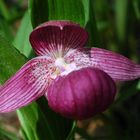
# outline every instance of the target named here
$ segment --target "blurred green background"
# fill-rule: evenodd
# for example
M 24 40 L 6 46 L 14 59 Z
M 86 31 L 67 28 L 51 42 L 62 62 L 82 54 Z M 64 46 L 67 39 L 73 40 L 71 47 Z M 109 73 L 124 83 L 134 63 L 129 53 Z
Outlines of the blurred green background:
M 94 9 L 95 19 L 97 26 L 98 34 L 94 34 L 93 38 L 99 38 L 100 43 L 96 42 L 90 43 L 94 47 L 99 47 L 115 51 L 129 58 L 138 63 L 140 63 L 140 0 L 92 0 L 92 11 Z M 140 79 L 134 81 L 122 83 L 117 83 L 118 89 L 118 93 L 115 101 L 113 105 L 105 112 L 96 116 L 90 120 L 82 121 L 78 121 L 75 136 L 75 140 L 119 140 L 139 140 L 140 138 Z M 32 29 L 30 19 L 27 12 L 28 8 L 28 0 L 0 0 L 0 33 L 10 42 L 22 53 L 29 58 L 34 57 L 28 40 L 29 34 Z M 6 115 L 1 114 L 0 117 L 0 140 L 12 140 L 23 139 L 20 133 L 21 132 L 20 125 L 15 113 L 10 113 Z M 73 5 L 75 4 L 73 0 Z

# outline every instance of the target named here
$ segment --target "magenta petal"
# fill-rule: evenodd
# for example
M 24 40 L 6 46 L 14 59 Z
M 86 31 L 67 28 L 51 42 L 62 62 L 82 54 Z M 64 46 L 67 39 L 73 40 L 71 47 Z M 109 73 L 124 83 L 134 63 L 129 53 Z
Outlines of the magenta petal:
M 18 72 L 3 85 L 0 89 L 0 112 L 7 112 L 12 111 L 16 109 L 26 105 L 30 103 L 38 98 L 43 95 L 48 85 L 48 78 L 49 78 L 48 74 L 47 65 L 49 62 L 47 59 L 37 57 L 39 58 L 35 58 L 26 63 Z
M 88 36 L 87 32 L 77 24 L 74 23 L 69 21 L 50 21 L 41 25 L 34 30 L 33 31 L 30 36 L 30 40 L 31 44 L 37 55 L 44 55 L 57 52 L 58 55 L 62 55 L 64 54 L 71 48 L 83 47 L 85 44 L 87 40 Z
M 140 77 L 140 65 L 137 64 L 133 62 L 127 58 L 121 55 L 107 50 L 97 48 L 93 48 L 90 50 L 91 62 L 92 60 L 92 65 L 104 71 L 110 75 L 114 80 L 119 81 L 124 81 L 133 80 Z
M 59 77 L 56 79 L 54 81 L 50 86 L 48 89 L 47 97 L 49 105 L 54 111 L 60 113 L 60 114 L 69 118 L 78 119 L 86 119 L 93 116 L 98 113 L 102 112 L 103 111 L 113 102 L 116 91 L 116 87 L 114 81 L 104 72 L 98 69 L 87 67 L 89 68 L 84 68 L 73 72 L 64 77 Z

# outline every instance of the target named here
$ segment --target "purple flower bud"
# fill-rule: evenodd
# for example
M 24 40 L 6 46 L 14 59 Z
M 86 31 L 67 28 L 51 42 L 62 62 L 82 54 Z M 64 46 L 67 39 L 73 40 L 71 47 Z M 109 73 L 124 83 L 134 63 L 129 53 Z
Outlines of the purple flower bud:
M 114 82 L 110 76 L 101 70 L 94 68 L 93 68 L 87 67 L 89 68 L 85 68 L 75 71 L 72 72 L 66 76 L 56 78 L 53 83 L 52 83 L 48 89 L 48 93 L 47 96 L 49 105 L 54 111 L 59 113 L 64 116 L 75 119 L 79 119 L 80 120 L 89 118 L 100 112 L 104 111 L 113 101 L 115 96 L 116 91 L 116 87 Z

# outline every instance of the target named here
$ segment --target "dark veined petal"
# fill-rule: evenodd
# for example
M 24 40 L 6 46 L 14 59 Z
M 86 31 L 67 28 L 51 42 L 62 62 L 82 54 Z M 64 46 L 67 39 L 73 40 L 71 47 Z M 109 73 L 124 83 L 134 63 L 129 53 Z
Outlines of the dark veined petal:
M 33 31 L 30 36 L 30 42 L 37 55 L 44 55 L 48 54 L 58 56 L 66 55 L 64 54 L 71 48 L 83 47 L 87 41 L 88 35 L 86 31 L 77 24 L 74 23 L 69 21 L 50 21 L 41 25 L 34 30 Z
M 140 65 L 133 62 L 127 58 L 119 54 L 106 50 L 98 48 L 92 48 L 90 51 L 90 55 L 92 64 L 90 64 L 104 71 L 110 75 L 114 80 L 120 81 L 124 81 L 133 80 L 137 78 L 140 78 Z
M 61 77 L 56 78 L 49 87 L 46 95 L 47 97 L 49 106 L 56 112 L 57 112 L 66 117 L 74 119 L 80 119 L 80 120 L 89 118 L 94 116 L 94 115 L 103 111 L 114 101 L 114 99 L 116 92 L 116 87 L 114 82 L 110 76 L 104 72 L 96 68 L 87 67 L 70 73 L 67 76 Z
M 44 94 L 44 92 L 48 86 L 50 78 L 50 74 L 53 70 L 51 67 L 51 60 L 41 57 L 37 57 L 39 58 L 35 58 L 27 62 L 18 72 L 3 85 L 0 89 L 0 112 L 2 113 L 12 111 L 16 109 L 26 105 L 30 103 L 38 98 Z

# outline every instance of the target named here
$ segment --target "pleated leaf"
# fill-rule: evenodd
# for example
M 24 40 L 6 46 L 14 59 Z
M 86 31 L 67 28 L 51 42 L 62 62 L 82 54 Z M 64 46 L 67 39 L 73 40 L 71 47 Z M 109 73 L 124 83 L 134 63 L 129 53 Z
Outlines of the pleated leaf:
M 0 81 L 1 85 L 3 83 L 12 75 L 26 62 L 26 58 L 17 51 L 8 41 L 1 32 L 0 35 Z
M 32 103 L 32 104 L 17 111 L 19 118 L 20 121 L 24 131 L 25 132 L 28 139 L 31 140 L 40 140 L 44 139 L 49 140 L 55 140 L 53 133 L 51 131 L 49 123 L 47 123 L 47 121 L 43 113 L 40 109 L 36 102 Z
M 22 20 L 17 33 L 15 38 L 13 42 L 14 46 L 20 51 L 20 53 L 24 54 L 26 57 L 32 57 L 33 51 L 31 46 L 29 42 L 29 35 L 32 30 L 32 27 L 29 14 L 30 13 L 26 12 Z

